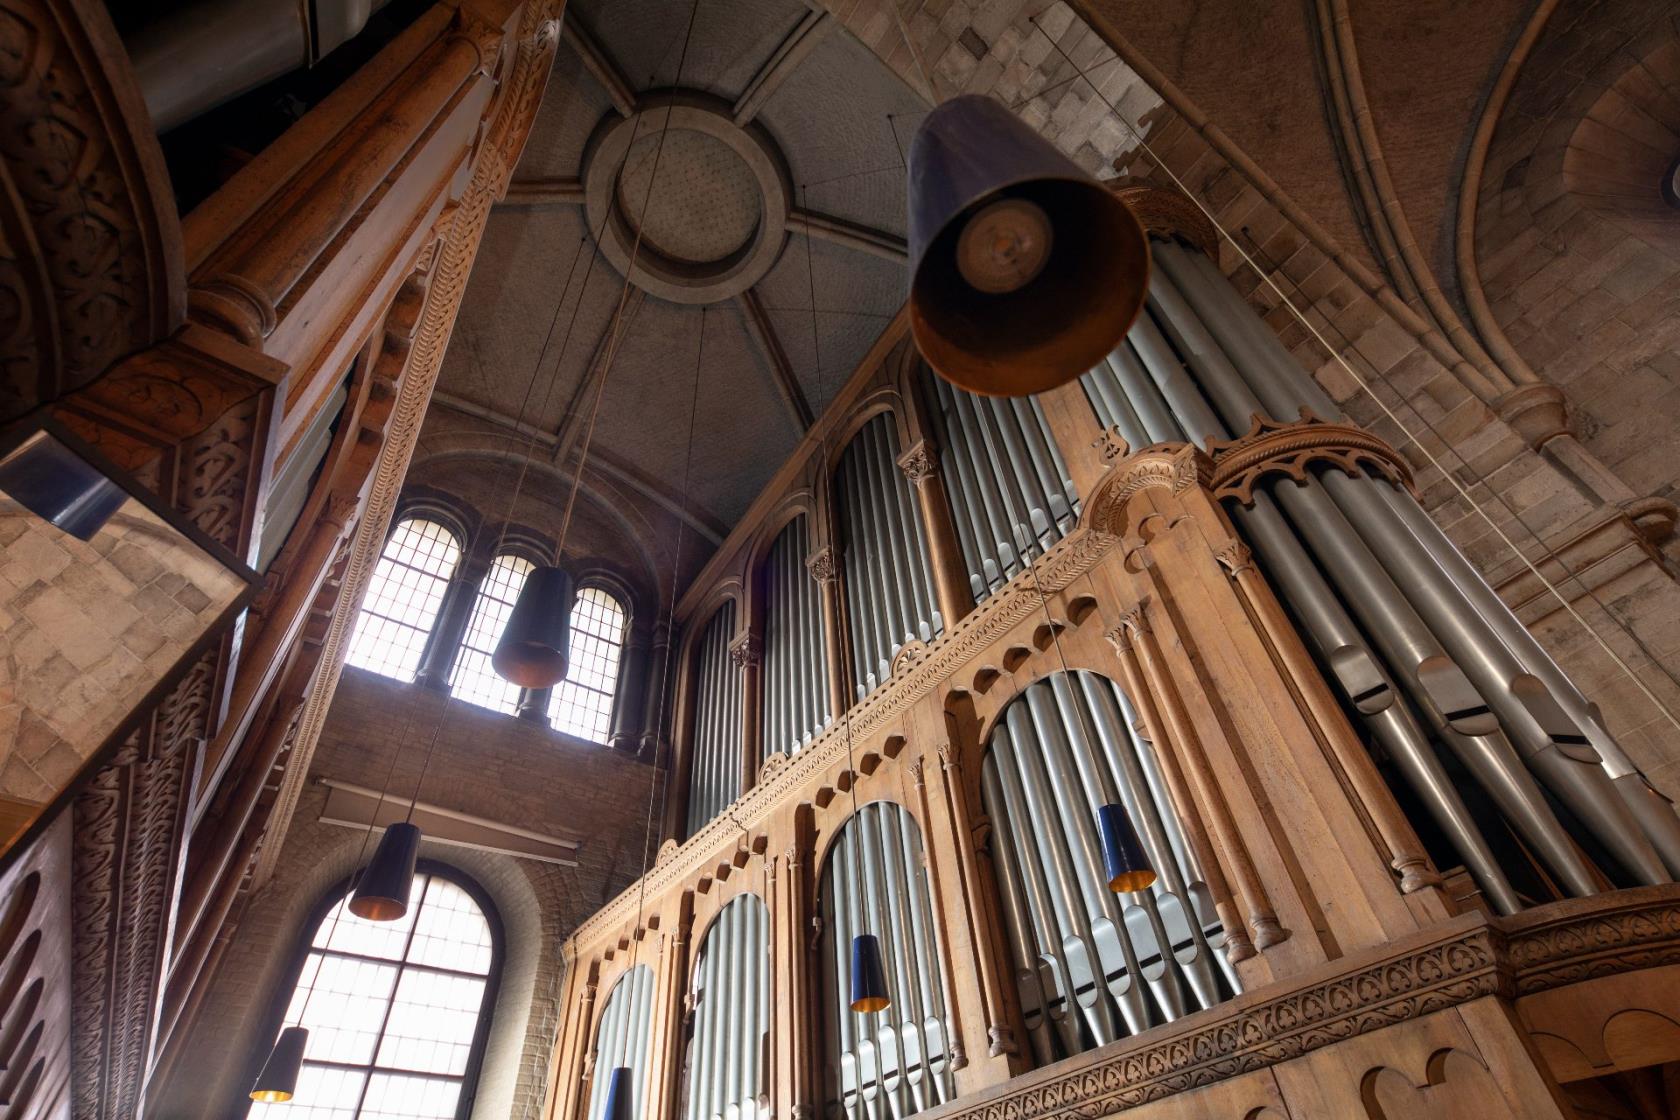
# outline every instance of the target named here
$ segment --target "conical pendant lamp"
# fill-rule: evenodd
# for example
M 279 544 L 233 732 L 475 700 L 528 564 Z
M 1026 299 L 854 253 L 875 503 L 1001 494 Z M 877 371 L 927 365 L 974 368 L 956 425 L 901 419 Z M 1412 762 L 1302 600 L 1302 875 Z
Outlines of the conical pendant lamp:
M 851 1011 L 863 1013 L 882 1011 L 891 1005 L 878 938 L 871 933 L 854 936 L 852 943 L 851 989 Z
M 1117 893 L 1144 890 L 1155 882 L 1157 873 L 1150 863 L 1128 813 L 1123 806 L 1110 803 L 1098 808 L 1098 822 L 1105 872 L 1110 890 Z
M 631 1068 L 626 1066 L 618 1066 L 611 1071 L 603 1120 L 634 1120 L 634 1099 L 633 1072 Z
M 1142 307 L 1149 270 L 1149 253 L 1143 227 L 1121 201 L 998 101 L 978 95 L 962 95 L 945 102 L 930 113 L 915 136 L 908 157 L 910 305 L 912 331 L 921 354 L 942 377 L 969 391 L 993 396 L 1021 396 L 1054 388 L 1080 377 L 1118 345 Z
M 309 1033 L 306 1028 L 294 1026 L 283 1029 L 269 1056 L 249 1092 L 249 1097 L 253 1102 L 278 1103 L 291 1100 L 296 1090 Z
M 415 871 L 421 830 L 410 822 L 400 822 L 387 827 L 371 860 L 359 875 L 348 907 L 351 913 L 366 920 L 382 922 L 400 920 L 408 911 L 410 892 Z
M 574 583 L 569 573 L 559 567 L 545 566 L 533 569 L 527 577 L 492 657 L 493 668 L 505 680 L 520 687 L 532 689 L 549 688 L 565 679 L 569 665 L 570 619 L 575 599 Z

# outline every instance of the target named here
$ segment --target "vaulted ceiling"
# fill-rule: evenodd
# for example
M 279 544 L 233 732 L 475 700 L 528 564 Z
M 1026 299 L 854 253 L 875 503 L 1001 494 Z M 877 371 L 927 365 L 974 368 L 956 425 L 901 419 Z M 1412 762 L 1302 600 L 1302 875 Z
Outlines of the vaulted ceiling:
M 925 102 L 830 16 L 796 0 L 704 0 L 696 5 L 657 0 L 574 0 L 568 7 L 556 71 L 508 197 L 490 220 L 441 376 L 434 409 L 532 433 L 538 456 L 563 469 L 579 451 L 599 391 L 590 470 L 665 506 L 687 502 L 695 519 L 719 535 L 736 521 L 899 308 L 905 296 L 903 150 L 926 109 Z M 614 354 L 608 330 L 622 302 L 621 335 Z M 687 456 L 691 401 L 695 403 L 692 462 Z

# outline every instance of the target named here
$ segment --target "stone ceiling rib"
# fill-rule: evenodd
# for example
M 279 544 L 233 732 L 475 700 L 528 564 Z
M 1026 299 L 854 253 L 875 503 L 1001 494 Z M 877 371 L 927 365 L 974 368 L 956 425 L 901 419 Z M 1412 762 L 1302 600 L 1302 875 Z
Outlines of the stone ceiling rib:
M 749 82 L 734 105 L 733 118 L 735 125 L 744 126 L 752 120 L 758 110 L 838 23 L 828 11 L 808 11 L 759 71 Z
M 622 313 L 609 319 L 594 349 L 589 362 L 568 403 L 556 435 L 553 458 L 554 463 L 564 462 L 581 440 L 589 419 L 589 414 L 595 403 L 601 379 L 610 374 L 609 361 L 617 348 L 614 344 L 614 327 L 620 339 L 629 331 L 647 297 L 643 290 L 631 285 L 624 299 Z
M 789 211 L 788 224 L 790 229 L 804 232 L 809 236 L 854 249 L 897 263 L 907 260 L 907 246 L 903 239 L 885 231 L 814 211 L 794 208 Z
M 617 111 L 626 118 L 634 114 L 639 99 L 633 87 L 599 42 L 578 17 L 568 10 L 565 16 L 562 43 L 571 45 L 590 74 L 600 83 Z
M 505 198 L 500 201 L 499 205 L 525 206 L 584 205 L 584 189 L 580 180 L 576 176 L 510 181 Z
M 802 436 L 813 426 L 814 415 L 785 351 L 755 291 L 749 289 L 736 297 L 744 312 L 744 317 L 750 332 L 765 354 L 772 372 L 778 392 Z

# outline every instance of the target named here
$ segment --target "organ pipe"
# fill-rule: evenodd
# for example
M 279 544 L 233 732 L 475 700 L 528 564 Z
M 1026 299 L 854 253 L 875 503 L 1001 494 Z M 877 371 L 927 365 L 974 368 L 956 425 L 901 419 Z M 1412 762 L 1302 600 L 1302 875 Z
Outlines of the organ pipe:
M 621 1066 L 631 1068 L 634 1093 L 632 1116 L 645 1117 L 645 1075 L 647 1069 L 653 994 L 653 972 L 646 964 L 632 967 L 617 980 L 602 1009 L 596 1037 L 588 1114 L 591 1120 L 604 1120 L 612 1071 Z
M 768 954 L 769 914 L 760 898 L 750 894 L 737 897 L 722 909 L 705 936 L 695 970 L 693 998 L 695 1025 L 689 1060 L 686 1120 L 757 1120 L 768 1115 L 767 1037 L 770 1022 Z
M 860 699 L 888 678 L 893 657 L 910 640 L 930 641 L 943 630 L 943 620 L 936 605 L 925 537 L 910 487 L 897 463 L 899 448 L 890 415 L 881 414 L 864 425 L 842 455 L 837 474 L 844 553 L 844 568 L 856 695 Z
M 1458 854 L 1494 908 L 1507 914 L 1526 904 L 1511 880 L 1513 869 L 1464 798 L 1470 792 L 1442 761 L 1448 754 L 1568 894 L 1591 894 L 1599 883 L 1578 842 L 1608 853 L 1629 881 L 1662 882 L 1680 867 L 1680 818 L 1657 797 L 1572 684 L 1410 496 L 1385 480 L 1324 469 L 1302 484 L 1290 479 L 1262 481 L 1250 506 L 1233 505 L 1232 514 L 1323 666 Z M 1292 419 L 1305 407 L 1327 420 L 1341 413 L 1206 258 L 1173 242 L 1158 242 L 1147 309 L 1121 346 L 1083 379 L 1087 395 L 1104 426 L 1115 426 L 1133 447 L 1179 439 L 1202 444 L 1244 433 L 1255 415 Z M 1554 801 L 1568 807 L 1575 836 L 1553 810 Z
M 887 801 L 864 805 L 839 832 L 827 859 L 821 884 L 822 965 L 829 1015 L 829 1112 L 856 1120 L 899 1120 L 952 1099 L 955 1089 L 949 1049 L 951 1027 L 945 1006 L 929 888 L 919 829 L 904 807 Z M 849 1009 L 851 938 L 864 932 L 877 935 L 885 963 L 890 1005 L 879 1013 L 858 1013 Z
M 992 398 L 972 394 L 923 369 L 924 390 L 932 402 L 931 414 L 950 495 L 953 519 L 975 599 L 981 600 L 999 588 L 1074 526 L 1078 513 L 1078 497 L 1037 398 Z
M 993 829 L 991 845 L 1002 901 L 1001 910 L 1029 1042 L 1039 1065 L 1135 1034 L 1229 998 L 1237 988 L 1236 975 L 1221 952 L 1226 938 L 1209 890 L 1184 841 L 1150 744 L 1134 730 L 1135 716 L 1116 684 L 1090 672 L 1061 673 L 1034 683 L 1004 710 L 990 737 L 982 769 L 982 795 Z M 1103 882 L 1096 819 L 1100 805 L 1123 805 L 1159 878 L 1149 889 L 1124 895 L 1112 894 Z
M 695 709 L 691 747 L 692 755 L 688 801 L 687 834 L 693 835 L 741 794 L 742 714 L 742 687 L 740 673 L 729 655 L 729 644 L 736 627 L 736 607 L 732 599 L 717 610 L 701 635 L 697 649 L 695 679 Z
M 808 550 L 807 519 L 802 515 L 789 523 L 775 539 L 765 561 L 764 680 L 762 708 L 764 755 L 777 751 L 794 754 L 827 724 L 832 715 L 827 711 L 827 672 L 819 587 L 807 570 L 805 560 Z

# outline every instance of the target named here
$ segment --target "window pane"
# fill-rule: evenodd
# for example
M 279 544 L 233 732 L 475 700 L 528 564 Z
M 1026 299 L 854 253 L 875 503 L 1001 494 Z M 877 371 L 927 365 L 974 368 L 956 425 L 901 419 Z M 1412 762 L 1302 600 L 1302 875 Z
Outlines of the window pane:
M 405 971 L 398 986 L 389 1026 L 382 1041 L 375 1064 L 383 1067 L 459 1076 L 465 1073 L 485 986 L 485 980 L 416 969 Z
M 426 898 L 407 959 L 412 963 L 486 975 L 491 967 L 492 942 L 489 925 L 482 912 L 468 894 L 457 885 L 444 879 L 433 878 L 427 886 Z
M 366 1077 L 366 1072 L 314 1066 L 306 1063 L 301 1070 L 293 1101 L 273 1104 L 259 1103 L 253 1104 L 248 1115 L 253 1120 L 354 1120 Z
M 374 1074 L 369 1083 L 366 1102 L 360 1116 L 369 1120 L 447 1120 L 455 1116 L 460 1092 L 459 1082 L 442 1079 L 389 1074 Z
M 515 713 L 520 689 L 496 675 L 491 663 L 491 657 L 526 578 L 535 565 L 515 556 L 496 557 L 480 586 L 471 617 L 450 680 L 452 694 L 466 701 L 510 714 Z
M 348 663 L 402 680 L 412 680 L 450 579 L 461 555 L 457 539 L 440 523 L 414 518 L 399 524 L 388 540 L 368 587 L 347 658 Z
M 300 1023 L 310 1031 L 305 1053 L 307 1059 L 360 1065 L 372 1060 L 399 971 L 395 965 L 311 953 L 305 964 L 300 983 L 287 1014 L 287 1023 Z
M 596 742 L 605 742 L 609 732 L 623 639 L 625 616 L 622 606 L 609 594 L 597 588 L 587 588 L 579 593 L 571 618 L 570 661 L 567 680 L 555 689 L 550 715 L 557 730 Z

